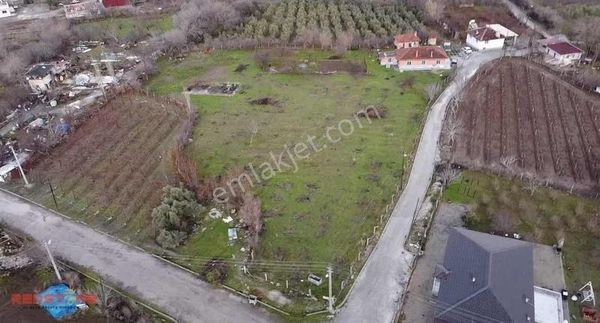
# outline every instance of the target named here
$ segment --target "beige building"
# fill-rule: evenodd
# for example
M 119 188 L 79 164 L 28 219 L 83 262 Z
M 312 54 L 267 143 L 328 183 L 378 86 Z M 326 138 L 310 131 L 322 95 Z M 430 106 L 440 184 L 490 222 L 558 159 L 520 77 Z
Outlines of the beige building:
M 42 93 L 50 90 L 54 79 L 53 67 L 49 64 L 37 64 L 32 67 L 26 74 L 26 79 L 30 87 L 34 93 Z

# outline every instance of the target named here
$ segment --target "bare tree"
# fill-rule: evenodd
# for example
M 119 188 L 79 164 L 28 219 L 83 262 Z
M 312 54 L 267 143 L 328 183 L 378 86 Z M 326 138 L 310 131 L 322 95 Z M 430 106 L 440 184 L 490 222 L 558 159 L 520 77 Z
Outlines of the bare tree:
M 245 225 L 248 232 L 248 237 L 247 241 L 251 248 L 257 249 L 259 242 L 259 236 L 263 229 L 263 223 L 262 216 L 261 203 L 256 196 L 249 192 L 244 194 L 242 206 L 239 211 L 241 222 Z
M 426 0 L 423 5 L 424 7 L 424 11 L 428 19 L 433 20 L 431 21 L 438 22 L 442 18 L 444 11 L 445 7 L 445 3 L 443 1 L 435 0 Z
M 447 121 L 445 129 L 445 135 L 448 140 L 450 146 L 454 145 L 454 143 L 458 135 L 462 132 L 463 126 L 462 122 L 459 120 L 455 118 L 449 118 Z
M 299 40 L 302 44 L 303 48 L 310 46 L 314 47 L 314 46 L 318 41 L 319 33 L 317 29 L 311 28 L 305 28 L 299 36 Z
M 185 33 L 189 40 L 196 42 L 202 41 L 207 35 L 216 36 L 223 31 L 231 28 L 241 22 L 241 14 L 229 3 L 222 1 L 198 0 L 191 0 L 182 6 L 180 11 L 175 15 L 174 20 L 175 25 Z
M 346 31 L 339 34 L 336 34 L 335 49 L 336 56 L 337 55 L 343 55 L 351 46 L 353 41 L 353 37 L 352 33 Z
M 535 182 L 535 177 L 531 174 L 529 173 L 527 173 L 521 176 L 524 176 L 524 184 L 523 188 L 528 191 L 529 191 L 531 196 L 533 196 L 538 189 L 539 187 L 536 181 Z
M 500 158 L 500 164 L 506 168 L 512 168 L 512 167 L 517 161 L 517 157 L 513 156 L 505 156 Z
M 434 83 L 427 85 L 424 90 L 429 103 L 433 102 L 437 97 L 439 94 L 441 90 L 441 86 L 437 83 Z
M 181 29 L 177 28 L 167 32 L 162 36 L 163 46 L 163 52 L 171 57 L 175 57 L 180 56 L 187 43 L 185 33 Z
M 324 49 L 330 47 L 332 44 L 333 37 L 332 34 L 328 31 L 321 31 L 319 34 L 319 43 L 321 47 L 321 49 Z
M 439 176 L 441 180 L 443 186 L 446 187 L 459 178 L 460 174 L 460 173 L 457 169 L 453 168 L 449 165 L 445 165 L 443 169 L 439 174 Z
M 257 122 L 253 120 L 250 124 L 249 127 L 249 129 L 251 133 L 250 141 L 250 145 L 252 145 L 254 137 L 258 133 L 259 127 Z
M 574 23 L 573 27 L 573 32 L 577 38 L 577 39 L 582 41 L 585 47 L 584 49 L 589 53 L 594 53 L 593 60 L 594 62 L 597 61 L 600 54 L 598 51 L 600 47 L 600 17 L 579 17 Z

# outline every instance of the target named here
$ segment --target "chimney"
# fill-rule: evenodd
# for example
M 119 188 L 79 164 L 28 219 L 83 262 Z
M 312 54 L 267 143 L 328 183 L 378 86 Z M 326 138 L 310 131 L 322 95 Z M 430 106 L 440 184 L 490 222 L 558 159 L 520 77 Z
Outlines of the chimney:
M 433 50 L 431 50 L 430 55 L 431 58 L 433 58 Z
M 415 57 L 418 58 L 419 57 L 418 52 L 418 50 L 415 51 L 416 55 Z

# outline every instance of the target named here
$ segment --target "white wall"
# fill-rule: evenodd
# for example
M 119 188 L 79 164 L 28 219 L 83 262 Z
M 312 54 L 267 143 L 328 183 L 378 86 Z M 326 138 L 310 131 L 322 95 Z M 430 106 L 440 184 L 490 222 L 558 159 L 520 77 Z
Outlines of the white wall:
M 479 41 L 475 38 L 469 34 L 467 34 L 466 44 L 477 50 L 501 49 L 504 47 L 505 38 L 496 39 L 488 41 Z
M 446 70 L 451 69 L 451 63 L 449 59 L 448 59 L 439 64 L 435 64 L 431 65 L 427 64 L 419 64 L 403 65 L 399 65 L 398 68 L 401 71 L 418 71 L 439 70 Z
M 38 79 L 29 79 L 28 82 L 31 88 L 35 93 L 44 92 L 50 89 L 50 84 L 52 81 L 52 75 L 48 74 L 44 78 Z
M 580 60 L 582 55 L 581 53 L 573 54 L 569 54 L 561 55 L 554 51 L 548 47 L 546 49 L 546 55 L 548 59 L 553 60 L 557 60 L 560 64 L 567 65 L 572 64 Z
M 380 65 L 384 66 L 387 68 L 389 68 L 398 64 L 398 63 L 395 57 L 393 56 L 389 56 L 380 59 Z
M 6 3 L 0 3 L 0 18 L 7 17 L 13 15 L 15 12 L 14 8 Z

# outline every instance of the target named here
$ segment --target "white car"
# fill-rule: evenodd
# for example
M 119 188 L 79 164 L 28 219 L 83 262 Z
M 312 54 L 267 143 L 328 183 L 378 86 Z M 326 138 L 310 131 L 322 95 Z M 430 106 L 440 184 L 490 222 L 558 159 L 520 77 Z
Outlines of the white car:
M 471 48 L 469 47 L 463 47 L 463 52 L 466 54 L 471 54 L 473 52 Z

